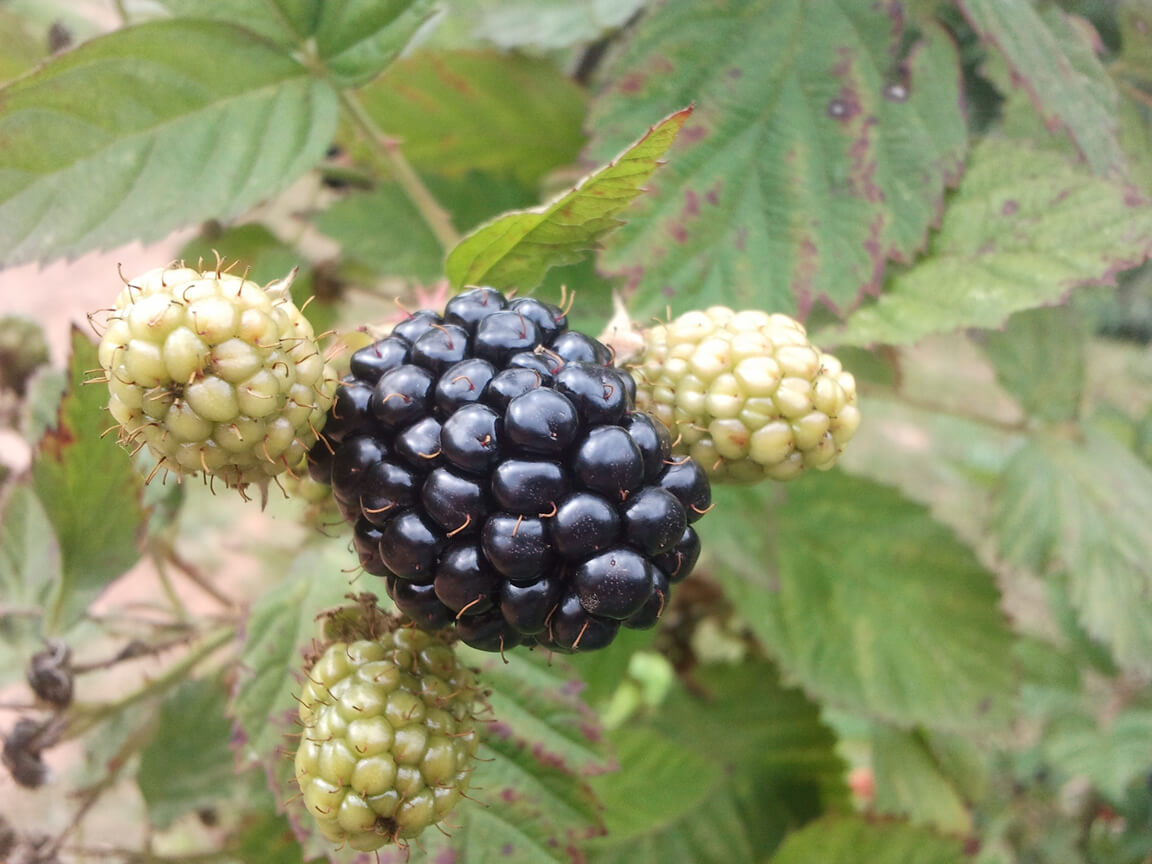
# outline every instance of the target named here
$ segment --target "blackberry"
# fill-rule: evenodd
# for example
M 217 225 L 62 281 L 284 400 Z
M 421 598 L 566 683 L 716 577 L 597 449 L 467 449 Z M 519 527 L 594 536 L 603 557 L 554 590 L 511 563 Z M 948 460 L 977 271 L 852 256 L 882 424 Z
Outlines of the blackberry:
M 181 265 L 155 269 L 127 282 L 109 313 L 99 348 L 99 359 L 110 394 L 108 409 L 119 425 L 122 445 L 147 446 L 164 471 L 217 478 L 243 492 L 248 484 L 258 484 L 266 493 L 268 480 L 298 465 L 329 417 L 337 377 L 320 352 L 311 326 L 288 296 L 294 274 L 264 287 L 218 268 L 202 271 Z M 357 403 L 360 394 L 348 393 L 344 403 Z M 342 434 L 334 427 L 333 441 Z
M 462 640 L 477 649 L 499 651 L 526 644 L 562 652 L 595 650 L 609 644 L 621 627 L 653 627 L 665 608 L 672 585 L 688 576 L 699 557 L 699 538 L 691 526 L 711 504 L 707 474 L 692 459 L 674 458 L 668 430 L 657 420 L 634 409 L 632 376 L 612 366 L 612 352 L 597 340 L 571 330 L 561 309 L 528 297 L 511 300 L 489 288 L 473 288 L 449 300 L 443 312 L 419 311 L 380 341 L 358 350 L 333 402 L 330 434 L 310 454 L 309 473 L 329 479 L 345 517 L 355 525 L 354 547 L 366 572 L 381 576 L 395 605 L 421 628 L 454 626 Z
M 475 717 L 481 698 L 474 673 L 458 662 L 451 646 L 440 637 L 411 628 L 399 628 L 376 636 L 334 642 L 305 670 L 299 701 L 299 719 L 305 730 L 294 758 L 295 776 L 305 806 L 326 839 L 362 851 L 372 851 L 389 844 L 402 844 L 445 818 L 467 790 L 479 741 Z
M 714 479 L 736 482 L 754 482 L 762 479 L 789 480 L 810 469 L 830 470 L 860 424 L 855 379 L 835 357 L 810 344 L 804 326 L 787 315 L 716 307 L 684 314 L 670 323 L 645 330 L 645 350 L 635 369 L 636 405 L 658 417 L 677 438 L 677 453 L 694 456 Z

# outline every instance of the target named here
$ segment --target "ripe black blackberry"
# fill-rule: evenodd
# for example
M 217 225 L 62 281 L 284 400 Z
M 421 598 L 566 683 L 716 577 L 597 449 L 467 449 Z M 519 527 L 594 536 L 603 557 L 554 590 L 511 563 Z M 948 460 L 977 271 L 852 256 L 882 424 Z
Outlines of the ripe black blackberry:
M 519 645 L 538 645 L 560 652 L 588 651 L 610 644 L 620 627 L 653 627 L 665 608 L 672 585 L 689 575 L 699 555 L 699 538 L 691 526 L 711 504 L 707 476 L 692 460 L 672 459 L 666 427 L 635 409 L 631 376 L 612 366 L 612 352 L 597 340 L 570 329 L 562 309 L 532 298 L 509 299 L 491 288 L 473 288 L 451 299 L 442 314 L 423 309 L 393 329 L 391 335 L 356 352 L 335 397 L 323 438 L 309 455 L 311 476 L 329 479 L 343 516 L 354 526 L 354 545 L 365 571 L 384 578 L 388 594 L 400 610 L 425 630 L 454 625 L 464 643 L 495 652 Z

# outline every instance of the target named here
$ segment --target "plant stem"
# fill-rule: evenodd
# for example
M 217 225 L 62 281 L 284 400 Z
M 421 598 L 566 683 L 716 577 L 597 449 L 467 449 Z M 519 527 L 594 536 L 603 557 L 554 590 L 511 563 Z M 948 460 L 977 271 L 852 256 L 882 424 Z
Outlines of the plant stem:
M 403 154 L 399 141 L 383 133 L 368 114 L 355 95 L 346 90 L 342 90 L 340 96 L 342 103 L 355 123 L 368 138 L 394 178 L 402 188 L 446 252 L 453 248 L 460 240 L 460 236 L 452 224 L 448 213 L 435 198 Z
M 190 616 L 187 608 L 177 593 L 168 574 L 166 564 L 161 555 L 153 548 L 152 560 L 165 595 L 171 606 L 177 620 L 183 622 L 189 620 Z
M 122 662 L 158 654 L 170 649 L 190 642 L 196 637 L 196 633 L 190 633 L 149 645 L 133 639 L 121 650 L 107 659 L 72 665 L 72 672 L 77 675 L 108 668 Z
M 160 694 L 182 682 L 195 666 L 233 638 L 236 632 L 235 627 L 226 626 L 210 634 L 195 648 L 159 676 L 138 689 L 113 702 L 84 706 L 67 728 L 64 738 L 73 739 L 79 737 L 106 719 L 151 696 Z

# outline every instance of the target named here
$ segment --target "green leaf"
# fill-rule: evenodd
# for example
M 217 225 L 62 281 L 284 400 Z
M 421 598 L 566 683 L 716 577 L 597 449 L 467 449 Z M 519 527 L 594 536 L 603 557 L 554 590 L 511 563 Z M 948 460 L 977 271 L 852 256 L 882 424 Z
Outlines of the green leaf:
M 1026 436 L 1026 424 L 1018 405 L 998 387 L 990 362 L 974 341 L 960 332 L 929 337 L 916 346 L 878 351 L 898 369 L 898 378 L 886 385 L 879 382 L 859 389 L 867 395 L 861 403 L 866 419 L 838 463 L 845 471 L 899 488 L 907 497 L 929 506 L 932 514 L 972 546 L 984 542 L 987 530 L 988 497 L 1013 451 Z M 859 372 L 852 350 L 836 349 L 835 354 L 854 374 Z
M 604 753 L 598 719 L 579 696 L 582 686 L 571 668 L 559 662 L 549 663 L 535 654 L 512 653 L 503 660 L 462 647 L 457 650 L 469 663 L 479 669 L 486 688 L 492 691 L 489 697 L 493 719 L 485 734 L 487 741 L 501 740 L 532 753 L 535 758 L 572 774 L 590 774 L 606 770 L 611 763 Z
M 1118 663 L 1143 672 L 1152 671 L 1152 610 L 1147 602 L 1152 593 L 1152 541 L 1145 516 L 1152 510 L 1152 469 L 1108 435 L 1087 429 L 1081 442 L 1039 433 L 1017 452 L 1004 474 L 995 503 L 993 525 L 1002 555 L 1010 562 L 1030 567 L 1037 572 L 1066 572 L 1069 597 L 1088 633 L 1108 645 Z
M 429 283 L 443 275 L 443 249 L 406 194 L 395 183 L 385 182 L 368 192 L 354 192 L 338 200 L 314 219 L 317 229 L 340 244 L 343 256 L 363 264 L 377 274 L 407 277 Z M 427 185 L 457 226 L 473 226 L 505 210 L 527 206 L 535 197 L 529 188 L 513 179 L 472 172 L 459 177 L 427 176 Z
M 292 748 L 285 736 L 295 731 L 297 677 L 303 665 L 303 649 L 321 632 L 315 618 L 326 609 L 340 605 L 352 587 L 349 574 L 342 571 L 350 565 L 346 537 L 336 537 L 308 546 L 294 558 L 290 569 L 279 585 L 263 595 L 253 604 L 246 626 L 244 645 L 240 660 L 241 669 L 230 699 L 229 712 L 236 725 L 238 759 L 243 764 L 271 761 Z
M 591 42 L 623 26 L 647 4 L 648 0 L 584 0 L 574 3 L 569 0 L 508 0 L 497 4 L 482 4 L 473 31 L 476 37 L 486 40 L 503 49 L 530 47 L 540 51 L 555 51 Z
M 262 864 L 304 864 L 301 848 L 293 835 L 291 826 L 284 814 L 274 813 L 269 810 L 259 814 L 256 818 L 245 822 L 235 836 L 231 845 L 239 861 L 246 862 L 258 861 Z
M 328 71 L 334 75 L 341 86 L 354 87 L 371 81 L 394 61 L 416 33 L 432 15 L 434 8 L 433 0 L 345 0 L 339 3 L 322 3 L 314 35 L 317 50 Z
M 245 28 L 267 40 L 288 47 L 297 47 L 301 41 L 313 32 L 322 4 L 321 0 L 157 0 L 173 17 L 202 19 L 223 22 Z
M 8 609 L 0 617 L 0 687 L 21 673 L 28 657 L 42 646 L 40 639 L 43 611 L 58 588 L 61 577 L 60 551 L 51 525 L 39 501 L 28 486 L 22 484 L 13 486 L 0 509 L 0 599 L 0 605 Z
M 690 106 L 668 116 L 610 162 L 546 205 L 504 215 L 482 226 L 463 239 L 449 254 L 446 263 L 446 274 L 456 288 L 471 284 L 485 284 L 499 289 L 516 287 L 525 292 L 538 285 L 550 267 L 576 262 L 597 245 L 600 239 L 620 224 L 616 217 L 643 189 L 643 185 L 659 165 L 660 160 L 692 112 Z
M 1012 315 L 1003 329 L 983 334 L 983 347 L 995 366 L 998 380 L 1017 399 L 1024 410 L 1036 420 L 1055 422 L 1074 419 L 1078 415 L 1085 378 L 1084 346 L 1089 322 L 1073 308 L 1060 306 L 1021 311 Z
M 772 864 L 855 864 L 862 861 L 871 864 L 962 864 L 967 860 L 958 840 L 943 837 L 926 829 L 894 823 L 871 823 L 859 818 L 832 816 L 813 823 L 790 836 L 778 853 L 771 860 Z
M 612 649 L 574 654 L 566 659 L 577 670 L 584 685 L 581 696 L 596 708 L 609 700 L 621 684 L 629 680 L 629 666 L 633 656 L 640 651 L 649 650 L 656 635 L 655 630 L 636 630 L 622 627 L 612 644 Z
M 876 725 L 873 730 L 872 741 L 873 766 L 875 778 L 875 808 L 882 813 L 909 817 L 913 822 L 930 826 L 947 833 L 966 834 L 972 831 L 972 817 L 959 791 L 942 770 L 923 735 Z
M 1152 81 L 1152 9 L 1141 3 L 1124 3 L 1119 7 L 1120 56 L 1110 64 L 1108 70 L 1116 84 L 1120 98 L 1118 111 L 1119 137 L 1130 167 L 1130 174 L 1145 193 L 1152 192 L 1152 108 L 1146 94 Z
M 396 184 L 386 183 L 371 192 L 353 193 L 341 199 L 315 217 L 314 222 L 317 229 L 340 244 L 343 255 L 366 265 L 377 273 L 412 278 L 426 282 L 436 279 L 442 272 L 442 248 L 410 200 Z
M 1073 777 L 1086 777 L 1112 802 L 1122 802 L 1127 786 L 1147 773 L 1152 726 L 1152 697 L 1146 692 L 1132 690 L 1132 678 L 1111 670 L 1108 675 L 1089 667 L 1084 646 L 1052 643 L 1035 638 L 1021 642 L 1018 656 L 1025 673 L 1020 698 L 1022 720 L 1043 733 L 1035 737 L 1034 748 L 1047 766 L 1058 772 L 1056 782 Z
M 517 652 L 507 655 L 507 666 L 497 657 L 460 646 L 456 649 L 463 660 L 476 667 L 489 695 L 492 713 L 486 726 L 468 797 L 452 812 L 450 837 L 430 832 L 422 836 L 419 851 L 381 853 L 381 864 L 406 862 L 435 864 L 447 860 L 462 864 L 479 864 L 498 859 L 512 864 L 567 863 L 575 842 L 602 832 L 601 807 L 585 776 L 610 769 L 595 716 L 579 698 L 580 685 L 567 664 Z
M 602 72 L 610 84 L 594 101 L 590 117 L 594 157 L 611 151 L 624 139 L 637 116 L 650 116 L 693 101 L 699 106 L 647 198 L 626 227 L 611 238 L 599 263 L 606 272 L 628 276 L 635 285 L 634 318 L 663 314 L 671 299 L 675 311 L 721 304 L 803 314 L 819 299 L 837 311 L 855 306 L 863 291 L 878 291 L 886 259 L 909 260 L 922 246 L 939 210 L 944 189 L 958 175 L 966 144 L 956 51 L 950 36 L 928 22 L 915 45 L 902 29 L 901 3 L 849 0 L 706 0 L 660 5 L 633 31 L 620 57 Z
M 391 850 L 381 854 L 381 864 L 436 864 L 445 860 L 459 864 L 481 864 L 495 860 L 512 864 L 539 864 L 543 862 L 570 863 L 569 851 L 578 840 L 602 832 L 599 804 L 586 783 L 553 766 L 539 761 L 526 750 L 495 740 L 481 747 L 469 797 L 455 808 L 450 817 L 450 837 L 433 832 L 421 836 L 421 848 L 408 853 Z
M 1015 311 L 1058 301 L 1075 285 L 1113 281 L 1116 273 L 1143 262 L 1152 246 L 1152 206 L 1128 187 L 1095 177 L 1055 154 L 1034 149 L 1018 141 L 988 139 L 974 149 L 961 187 L 951 200 L 927 258 L 892 278 L 880 300 L 857 311 L 841 328 L 825 328 L 812 335 L 817 342 L 862 345 L 875 343 L 910 344 L 931 333 L 965 327 L 999 327 Z
M 1040 11 L 1027 2 L 1004 3 L 999 0 L 960 0 L 960 7 L 979 36 L 1006 60 L 1015 83 L 1026 90 L 1049 128 L 1065 130 L 1094 171 L 1101 175 L 1122 175 L 1126 169 L 1124 156 L 1118 141 L 1117 96 L 1115 87 L 1096 55 L 1093 40 L 1098 38 L 1085 21 L 1065 13 L 1054 5 Z
M 287 185 L 321 159 L 336 129 L 337 94 L 283 51 L 240 28 L 215 22 L 182 19 L 152 22 L 112 32 L 58 56 L 35 73 L 0 89 L 0 136 L 6 143 L 0 151 L 0 261 L 9 264 L 59 257 L 127 241 L 158 239 L 177 227 L 210 218 L 228 218 Z
M 225 713 L 225 689 L 219 680 L 204 679 L 187 681 L 168 696 L 160 706 L 155 735 L 141 754 L 137 782 L 146 805 L 149 819 L 155 828 L 164 829 L 185 814 L 228 797 L 236 779 L 230 747 L 231 725 Z
M 708 741 L 707 753 L 712 760 L 719 760 L 729 772 L 745 772 L 754 775 L 758 784 L 776 786 L 790 802 L 794 819 L 810 818 L 819 806 L 845 803 L 844 764 L 836 752 L 836 737 L 822 721 L 818 707 L 798 689 L 784 686 L 775 667 L 762 661 L 737 664 L 712 664 L 696 670 L 697 693 L 681 688 L 672 694 L 651 723 L 687 749 Z M 725 730 L 738 730 L 740 734 L 725 734 Z
M 585 847 L 589 864 L 655 864 L 659 862 L 690 861 L 699 864 L 758 864 L 766 851 L 777 845 L 788 827 L 783 802 L 766 790 L 756 789 L 747 776 L 733 778 L 699 748 L 672 742 L 657 731 L 620 729 L 612 735 L 621 764 L 621 771 L 593 781 L 604 803 L 608 833 L 603 839 L 590 842 Z
M 64 371 L 50 366 L 42 366 L 28 379 L 20 426 L 20 432 L 25 441 L 34 446 L 55 423 L 61 399 L 68 388 L 68 377 Z
M 41 53 L 37 48 L 36 41 L 27 28 L 23 19 L 18 15 L 8 9 L 0 8 L 0 81 L 8 81 L 27 71 L 40 59 Z
M 531 186 L 550 170 L 576 160 L 584 140 L 582 129 L 586 98 L 582 89 L 551 62 L 519 55 L 460 51 L 448 53 L 423 52 L 394 63 L 383 76 L 359 93 L 363 105 L 380 127 L 402 139 L 405 157 L 419 170 L 456 177 L 470 171 L 510 175 Z
M 902 726 L 928 724 L 937 729 L 960 730 L 1002 726 L 1010 709 L 1015 675 L 1005 659 L 1013 641 L 998 607 L 999 595 L 993 579 L 971 552 L 921 506 L 913 504 L 888 487 L 836 473 L 807 475 L 776 496 L 773 489 L 714 489 L 717 510 L 729 514 L 726 519 L 701 521 L 704 550 L 716 550 L 712 563 L 738 609 L 787 674 L 821 699 Z
M 736 665 L 712 665 L 695 670 L 699 693 L 679 688 L 650 718 L 612 734 L 622 767 L 620 773 L 594 778 L 593 785 L 604 800 L 608 834 L 588 845 L 592 862 L 655 862 L 688 860 L 706 862 L 758 861 L 781 840 L 785 832 L 818 815 L 827 806 L 844 803 L 844 766 L 835 751 L 835 737 L 821 721 L 817 707 L 797 690 L 783 687 L 774 668 L 763 661 Z
M 61 578 L 46 614 L 45 625 L 49 632 L 62 629 L 75 622 L 98 594 L 139 559 L 138 542 L 146 521 L 140 502 L 141 480 L 127 453 L 117 446 L 113 437 L 100 438 L 110 422 L 105 410 L 108 394 L 104 385 L 83 386 L 88 372 L 99 367 L 96 348 L 76 326 L 72 329 L 69 391 L 61 402 L 57 422 L 41 439 L 32 467 L 33 485 L 59 541 Z
M 1043 747 L 1048 759 L 1070 777 L 1087 776 L 1111 801 L 1122 801 L 1127 786 L 1148 773 L 1150 750 L 1149 743 L 1152 739 L 1152 703 L 1144 699 L 1140 705 L 1125 708 L 1101 718 L 1088 713 L 1060 713 L 1055 715 L 1043 741 Z

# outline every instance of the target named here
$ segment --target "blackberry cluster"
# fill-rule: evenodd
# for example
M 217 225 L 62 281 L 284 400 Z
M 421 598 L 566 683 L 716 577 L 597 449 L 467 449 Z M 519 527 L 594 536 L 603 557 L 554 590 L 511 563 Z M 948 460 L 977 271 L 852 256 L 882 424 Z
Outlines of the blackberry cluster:
M 394 328 L 389 336 L 353 354 L 349 374 L 338 388 L 321 441 L 309 452 L 311 477 L 330 483 L 344 517 L 354 526 L 354 543 L 365 571 L 383 577 L 394 604 L 424 630 L 455 625 L 463 642 L 488 652 L 535 643 L 562 653 L 600 649 L 611 642 L 621 626 L 646 629 L 657 623 L 673 585 L 688 575 L 698 559 L 700 543 L 692 524 L 711 504 L 710 485 L 704 472 L 692 458 L 672 459 L 670 436 L 661 423 L 635 408 L 632 376 L 613 367 L 611 352 L 597 340 L 570 329 L 560 308 L 533 298 L 508 299 L 495 289 L 480 287 L 455 296 L 440 314 L 424 309 Z

